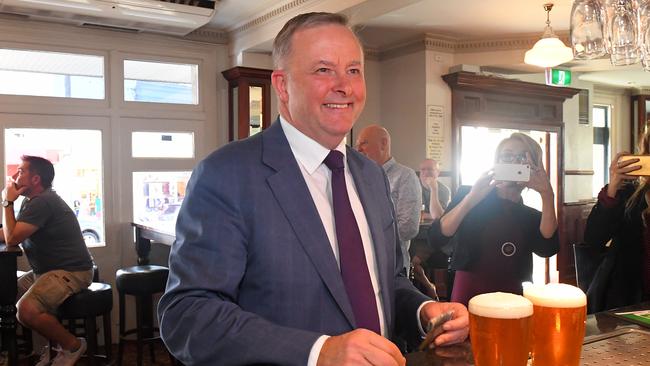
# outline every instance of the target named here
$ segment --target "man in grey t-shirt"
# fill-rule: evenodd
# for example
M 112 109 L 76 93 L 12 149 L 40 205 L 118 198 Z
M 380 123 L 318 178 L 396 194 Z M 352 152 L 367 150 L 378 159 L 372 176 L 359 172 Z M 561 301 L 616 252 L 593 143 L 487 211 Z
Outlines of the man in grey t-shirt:
M 73 365 L 85 351 L 86 347 L 85 339 L 76 337 L 65 329 L 55 316 L 57 309 L 65 299 L 91 285 L 93 274 L 93 262 L 83 239 L 76 216 L 70 208 L 51 188 L 54 172 L 53 164 L 46 159 L 34 156 L 23 156 L 17 171 L 8 181 L 2 193 L 3 219 L 2 236 L 8 246 L 15 246 L 21 243 L 32 270 L 18 280 L 20 298 L 17 304 L 17 318 L 23 324 L 49 340 L 60 345 L 60 350 L 52 364 L 58 366 Z M 13 203 L 21 195 L 25 197 L 18 216 L 14 215 Z M 42 355 L 37 365 L 49 365 L 49 346 Z

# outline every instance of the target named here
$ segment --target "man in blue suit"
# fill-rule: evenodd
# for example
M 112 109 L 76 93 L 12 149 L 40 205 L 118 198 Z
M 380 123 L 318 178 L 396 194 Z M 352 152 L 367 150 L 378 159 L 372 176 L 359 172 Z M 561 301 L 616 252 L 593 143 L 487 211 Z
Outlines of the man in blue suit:
M 271 78 L 279 100 L 280 118 L 265 131 L 250 138 L 229 144 L 211 154 L 194 169 L 177 222 L 175 243 L 170 254 L 170 277 L 159 307 L 162 338 L 174 356 L 187 365 L 238 365 L 261 364 L 294 365 L 405 365 L 405 359 L 390 338 L 400 335 L 419 336 L 428 320 L 446 311 L 454 310 L 454 318 L 444 325 L 445 332 L 436 339 L 436 344 L 449 344 L 464 341 L 468 332 L 468 313 L 461 304 L 433 302 L 415 289 L 401 271 L 402 263 L 388 183 L 381 167 L 346 146 L 344 139 L 363 109 L 365 102 L 364 62 L 362 49 L 343 16 L 326 13 L 311 13 L 297 16 L 288 22 L 276 37 L 273 53 L 275 68 Z M 339 265 L 342 251 L 338 243 L 332 199 L 331 171 L 322 161 L 335 149 L 344 157 L 345 183 L 360 235 L 366 264 L 358 270 L 369 274 L 375 301 L 360 313 L 349 297 Z M 378 320 L 376 331 L 360 328 L 357 315 L 372 313 Z

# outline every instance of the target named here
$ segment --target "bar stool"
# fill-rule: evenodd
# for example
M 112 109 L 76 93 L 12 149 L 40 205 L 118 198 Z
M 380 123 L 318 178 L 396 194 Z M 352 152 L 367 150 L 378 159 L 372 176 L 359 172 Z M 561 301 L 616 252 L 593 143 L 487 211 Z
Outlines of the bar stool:
M 74 320 L 83 318 L 85 327 L 85 336 L 87 341 L 88 347 L 86 354 L 91 365 L 96 365 L 96 359 L 102 359 L 109 363 L 111 359 L 111 346 L 112 342 L 111 331 L 111 312 L 113 304 L 113 295 L 111 286 L 109 284 L 93 282 L 89 287 L 71 296 L 65 300 L 58 310 L 58 315 L 61 320 L 69 320 L 72 324 L 76 324 Z M 100 315 L 103 319 L 104 341 L 105 354 L 98 354 L 98 346 L 96 320 Z
M 149 344 L 151 361 L 155 363 L 154 348 L 154 343 L 161 340 L 158 327 L 154 327 L 154 312 L 153 295 L 164 291 L 169 271 L 167 267 L 152 265 L 140 265 L 119 269 L 116 273 L 116 285 L 119 297 L 119 330 L 120 334 L 117 365 L 121 365 L 124 347 L 124 343 L 129 335 L 136 334 L 137 350 L 137 366 L 142 365 L 142 349 L 145 344 Z M 125 321 L 125 295 L 135 296 L 136 310 L 136 328 L 126 330 Z M 153 335 L 158 332 L 158 336 Z

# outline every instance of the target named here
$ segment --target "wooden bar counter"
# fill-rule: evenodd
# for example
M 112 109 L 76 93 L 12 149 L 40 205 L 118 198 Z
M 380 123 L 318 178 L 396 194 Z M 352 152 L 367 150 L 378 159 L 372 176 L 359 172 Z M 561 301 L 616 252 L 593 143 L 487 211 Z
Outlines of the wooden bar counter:
M 606 364 L 611 365 L 650 365 L 650 356 L 646 350 L 650 340 L 650 329 L 644 327 L 635 323 L 614 315 L 614 313 L 629 311 L 650 309 L 650 302 L 622 308 L 613 311 L 587 315 L 586 330 L 580 365 L 585 366 Z M 472 356 L 470 343 L 466 341 L 462 344 L 434 349 L 426 352 L 414 352 L 406 355 L 407 366 L 459 366 L 474 365 Z M 625 350 L 629 347 L 629 353 Z

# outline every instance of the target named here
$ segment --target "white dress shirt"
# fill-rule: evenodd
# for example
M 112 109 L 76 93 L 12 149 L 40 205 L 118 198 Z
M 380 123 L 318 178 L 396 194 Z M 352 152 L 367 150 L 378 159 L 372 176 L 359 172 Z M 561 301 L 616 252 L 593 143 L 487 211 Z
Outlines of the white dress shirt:
M 334 256 L 339 264 L 339 253 L 332 202 L 331 171 L 323 162 L 330 150 L 324 147 L 298 130 L 280 116 L 281 126 L 287 139 L 292 152 L 297 161 L 316 207 L 328 237 Z M 376 301 L 382 335 L 386 336 L 386 328 L 378 277 L 377 266 L 372 238 L 365 214 L 358 195 L 357 190 L 345 158 L 345 176 L 347 189 L 353 211 L 359 228 Z M 308 366 L 316 365 L 321 348 L 328 336 L 321 336 L 312 347 L 309 358 Z M 345 139 L 335 148 L 346 156 Z

